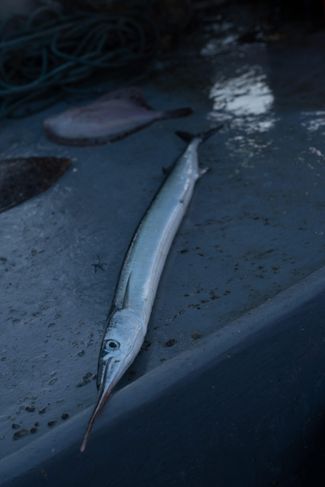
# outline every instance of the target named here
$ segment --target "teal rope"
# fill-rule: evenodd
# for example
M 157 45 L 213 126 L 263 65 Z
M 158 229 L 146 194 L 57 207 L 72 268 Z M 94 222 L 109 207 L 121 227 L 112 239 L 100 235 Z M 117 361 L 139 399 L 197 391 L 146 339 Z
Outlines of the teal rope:
M 29 104 L 28 114 L 35 100 L 48 97 L 47 103 L 58 98 L 58 91 L 62 94 L 70 88 L 89 77 L 96 71 L 101 70 L 108 72 L 142 63 L 151 59 L 158 48 L 160 34 L 158 28 L 146 17 L 139 17 L 136 11 L 121 15 L 92 12 L 80 12 L 68 14 L 42 6 L 28 18 L 18 35 L 8 37 L 6 24 L 0 25 L 0 116 L 13 116 L 24 113 L 23 106 Z M 43 106 L 41 102 L 38 107 Z

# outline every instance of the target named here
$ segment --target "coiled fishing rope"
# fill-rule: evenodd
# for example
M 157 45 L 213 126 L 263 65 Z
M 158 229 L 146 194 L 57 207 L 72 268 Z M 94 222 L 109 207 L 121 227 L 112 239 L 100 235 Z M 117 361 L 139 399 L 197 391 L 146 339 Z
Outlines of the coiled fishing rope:
M 81 10 L 71 13 L 50 4 L 42 6 L 27 18 L 17 18 L 14 30 L 10 22 L 0 26 L 0 117 L 9 116 L 22 116 L 41 109 L 57 100 L 63 93 L 89 77 L 96 71 L 102 70 L 110 74 L 121 68 L 131 68 L 145 63 L 153 57 L 159 45 L 160 31 L 150 19 L 136 11 L 112 13 Z

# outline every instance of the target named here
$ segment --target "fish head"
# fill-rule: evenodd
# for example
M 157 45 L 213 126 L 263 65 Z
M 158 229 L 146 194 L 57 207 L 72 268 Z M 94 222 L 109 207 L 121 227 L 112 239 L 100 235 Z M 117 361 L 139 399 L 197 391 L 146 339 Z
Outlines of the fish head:
M 116 312 L 111 316 L 107 330 L 103 340 L 99 357 L 97 380 L 98 390 L 107 389 L 111 390 L 119 380 L 129 366 L 133 361 L 140 349 L 143 342 L 145 328 L 135 313 L 127 309 L 123 309 Z
M 136 357 L 143 343 L 145 332 L 145 327 L 139 318 L 133 311 L 126 309 L 116 311 L 111 317 L 101 348 L 98 365 L 97 384 L 99 391 L 97 403 L 91 416 L 80 448 L 81 452 L 85 450 L 87 442 L 95 420 L 100 413 L 109 398 L 114 387 Z

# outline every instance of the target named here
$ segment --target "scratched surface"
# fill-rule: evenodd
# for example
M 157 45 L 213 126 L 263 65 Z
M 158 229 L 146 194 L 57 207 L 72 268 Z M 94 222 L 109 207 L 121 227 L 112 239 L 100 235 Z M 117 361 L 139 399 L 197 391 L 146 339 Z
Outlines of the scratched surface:
M 1 123 L 0 156 L 67 156 L 74 159 L 73 168 L 48 192 L 0 215 L 0 275 L 1 295 L 0 318 L 1 333 L 0 356 L 0 455 L 5 456 L 94 403 L 97 357 L 106 317 L 124 254 L 134 230 L 163 178 L 162 168 L 171 164 L 183 149 L 183 143 L 173 135 L 175 129 L 198 131 L 220 121 L 226 121 L 225 129 L 201 148 L 200 159 L 211 170 L 198 184 L 191 206 L 173 246 L 160 286 L 144 348 L 119 387 L 186 349 L 195 346 L 199 340 L 324 265 L 325 149 L 325 67 L 321 60 L 322 34 L 309 34 L 301 45 L 299 40 L 270 43 L 238 44 L 231 21 L 208 27 L 192 48 L 181 49 L 167 64 L 168 71 L 160 71 L 142 87 L 153 105 L 164 109 L 190 104 L 196 113 L 189 119 L 162 122 L 115 144 L 93 148 L 68 148 L 57 146 L 46 139 L 41 128 L 42 119 L 66 106 L 62 104 L 28 119 Z

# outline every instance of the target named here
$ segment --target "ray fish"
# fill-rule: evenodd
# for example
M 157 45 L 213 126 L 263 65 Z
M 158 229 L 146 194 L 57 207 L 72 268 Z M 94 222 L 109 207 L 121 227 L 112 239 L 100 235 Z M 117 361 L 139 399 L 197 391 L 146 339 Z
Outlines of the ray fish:
M 90 145 L 103 144 L 115 141 L 139 130 L 157 121 L 165 119 L 183 117 L 192 114 L 192 108 L 180 108 L 164 111 L 155 110 L 147 104 L 141 92 L 135 88 L 129 88 L 122 90 L 118 90 L 102 96 L 98 99 L 86 105 L 79 107 L 70 109 L 47 119 L 44 122 L 45 131 L 49 138 L 58 143 L 68 145 L 78 145 L 83 146 Z

